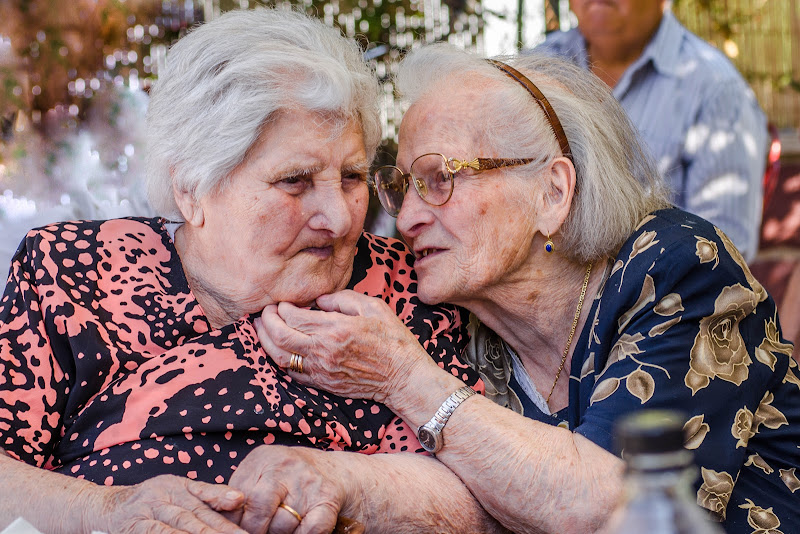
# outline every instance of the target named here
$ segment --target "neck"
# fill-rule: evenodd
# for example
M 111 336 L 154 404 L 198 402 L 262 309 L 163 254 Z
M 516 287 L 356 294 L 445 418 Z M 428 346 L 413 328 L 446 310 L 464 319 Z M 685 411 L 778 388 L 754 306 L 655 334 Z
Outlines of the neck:
M 662 19 L 658 19 L 646 32 L 638 31 L 630 35 L 606 34 L 592 36 L 591 41 L 587 36 L 586 41 L 587 53 L 590 67 L 593 73 L 605 82 L 611 88 L 615 87 L 617 83 L 624 73 L 642 54 L 658 30 Z
M 568 342 L 586 273 L 587 265 L 547 258 L 541 261 L 552 263 L 552 267 L 545 272 L 532 275 L 526 282 L 499 289 L 492 298 L 466 305 L 483 323 L 494 331 L 516 352 L 537 389 L 546 398 L 550 394 Z M 549 402 L 552 411 L 556 411 L 567 405 L 570 362 L 578 339 L 588 317 L 592 302 L 602 282 L 605 264 L 598 262 L 593 268 L 588 282 L 584 301 L 561 374 Z M 520 299 L 520 294 L 530 297 Z M 547 288 L 544 292 L 537 288 Z
M 174 240 L 189 287 L 200 305 L 213 328 L 217 329 L 232 323 L 249 313 L 255 311 L 247 308 L 245 299 L 236 298 L 227 286 L 226 280 L 230 278 L 223 273 L 217 273 L 217 268 L 205 259 L 194 243 L 190 229 L 184 224 L 177 229 Z

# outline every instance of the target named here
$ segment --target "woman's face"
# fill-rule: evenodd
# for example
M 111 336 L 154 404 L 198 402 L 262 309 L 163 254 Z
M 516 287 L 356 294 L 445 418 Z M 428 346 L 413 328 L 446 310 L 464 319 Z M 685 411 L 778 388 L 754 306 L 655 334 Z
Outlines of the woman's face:
M 534 232 L 532 211 L 523 200 L 534 185 L 535 177 L 516 178 L 509 176 L 502 170 L 490 170 L 469 177 L 460 172 L 455 178 L 453 196 L 443 206 L 432 206 L 424 202 L 410 186 L 397 219 L 397 227 L 414 251 L 420 298 L 426 303 L 451 302 L 469 307 L 472 302 L 496 298 L 494 291 L 515 280 L 530 258 L 531 242 Z M 413 160 L 424 153 L 435 152 L 444 154 L 447 158 L 470 159 L 477 157 L 511 157 L 502 153 L 490 153 L 482 139 L 487 123 L 493 118 L 475 104 L 482 101 L 483 88 L 450 86 L 446 94 L 435 94 L 417 101 L 404 116 L 399 136 L 398 167 L 407 172 Z
M 320 295 L 344 288 L 349 281 L 356 243 L 363 228 L 369 194 L 366 182 L 368 164 L 361 129 L 357 124 L 349 124 L 339 132 L 326 116 L 311 112 L 292 110 L 281 114 L 266 130 L 250 150 L 246 159 L 231 175 L 226 185 L 199 200 L 203 215 L 203 227 L 191 229 L 200 239 L 192 254 L 200 254 L 205 262 L 201 269 L 215 269 L 217 276 L 207 279 L 225 287 L 212 288 L 228 298 L 237 299 L 236 305 L 252 313 L 269 303 L 286 301 L 306 306 Z

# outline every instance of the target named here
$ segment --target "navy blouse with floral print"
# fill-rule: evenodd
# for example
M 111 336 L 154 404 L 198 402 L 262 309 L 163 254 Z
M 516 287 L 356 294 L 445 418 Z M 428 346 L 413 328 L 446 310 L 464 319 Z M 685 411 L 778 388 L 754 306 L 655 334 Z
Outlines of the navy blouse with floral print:
M 792 346 L 781 338 L 775 303 L 750 272 L 740 254 L 726 236 L 707 221 L 677 209 L 662 210 L 645 218 L 618 254 L 608 278 L 592 305 L 588 321 L 577 342 L 572 361 L 568 421 L 571 428 L 611 452 L 614 421 L 624 414 L 642 408 L 677 408 L 688 414 L 686 446 L 694 451 L 700 474 L 696 485 L 698 503 L 718 516 L 729 533 L 800 533 L 800 381 L 797 363 L 791 358 Z

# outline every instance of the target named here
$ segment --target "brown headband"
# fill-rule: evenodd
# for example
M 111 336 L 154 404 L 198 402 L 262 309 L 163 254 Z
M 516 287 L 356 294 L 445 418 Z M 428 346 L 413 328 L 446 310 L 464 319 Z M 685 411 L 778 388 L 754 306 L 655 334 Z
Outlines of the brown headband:
M 542 110 L 556 137 L 563 155 L 568 158 L 574 163 L 569 143 L 564 130 L 553 108 L 543 93 L 528 78 L 512 67 L 502 62 L 491 59 L 486 60 L 522 85 L 533 97 Z

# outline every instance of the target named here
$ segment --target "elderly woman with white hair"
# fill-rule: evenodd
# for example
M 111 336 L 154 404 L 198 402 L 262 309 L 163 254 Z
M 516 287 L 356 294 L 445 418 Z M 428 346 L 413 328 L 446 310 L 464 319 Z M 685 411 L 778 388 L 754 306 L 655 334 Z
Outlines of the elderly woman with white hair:
M 686 447 L 694 451 L 701 475 L 696 484 L 698 504 L 711 512 L 731 532 L 790 532 L 800 524 L 796 493 L 800 487 L 800 381 L 791 346 L 781 336 L 775 305 L 726 236 L 706 221 L 669 206 L 657 171 L 620 106 L 599 79 L 565 62 L 533 55 L 502 62 L 485 60 L 443 44 L 412 51 L 402 62 L 397 81 L 400 93 L 411 104 L 401 124 L 397 164 L 374 172 L 376 193 L 414 253 L 419 295 L 425 303 L 455 302 L 471 311 L 472 338 L 464 357 L 485 381 L 486 396 L 476 395 L 459 377 L 437 365 L 383 304 L 346 290 L 316 299 L 321 310 L 308 310 L 286 303 L 268 306 L 257 325 L 262 342 L 284 367 L 292 352 L 306 355 L 303 373 L 289 373 L 299 381 L 342 394 L 378 399 L 417 429 L 421 444 L 459 477 L 489 513 L 514 532 L 594 532 L 606 520 L 621 492 L 623 464 L 611 443 L 615 421 L 640 408 L 675 409 L 688 415 Z M 441 480 L 436 486 L 445 495 L 458 487 Z M 378 487 L 391 496 L 391 485 Z
M 259 343 L 253 321 L 265 306 L 280 302 L 310 307 L 319 296 L 347 288 L 383 300 L 443 367 L 478 388 L 478 375 L 454 358 L 466 339 L 466 323 L 455 306 L 426 306 L 416 297 L 413 254 L 398 241 L 362 233 L 368 198 L 367 174 L 380 137 L 378 84 L 355 43 L 320 22 L 295 12 L 262 9 L 231 12 L 190 32 L 172 48 L 152 94 L 148 112 L 150 200 L 161 217 L 55 223 L 29 232 L 15 255 L 0 310 L 0 529 L 20 515 L 48 534 L 72 532 L 293 532 L 304 518 L 324 531 L 332 531 L 339 511 L 358 520 L 378 515 L 363 498 L 339 507 L 311 507 L 295 488 L 310 479 L 281 469 L 283 458 L 302 458 L 307 447 L 327 450 L 326 459 L 357 468 L 368 453 L 417 450 L 415 431 L 374 400 L 348 399 L 300 384 L 279 367 Z M 497 526 L 446 467 L 430 459 L 426 476 L 461 488 L 448 494 L 416 491 L 417 500 L 380 508 L 390 531 L 393 517 L 416 516 L 418 502 L 440 509 L 461 508 L 460 520 L 490 531 Z M 376 476 L 403 470 L 405 454 L 379 455 L 370 465 L 386 465 Z M 439 529 L 435 516 L 408 522 L 421 530 Z M 304 371 L 303 357 L 294 354 L 290 369 Z M 375 484 L 360 476 L 364 493 Z M 452 532 L 465 530 L 454 521 Z

